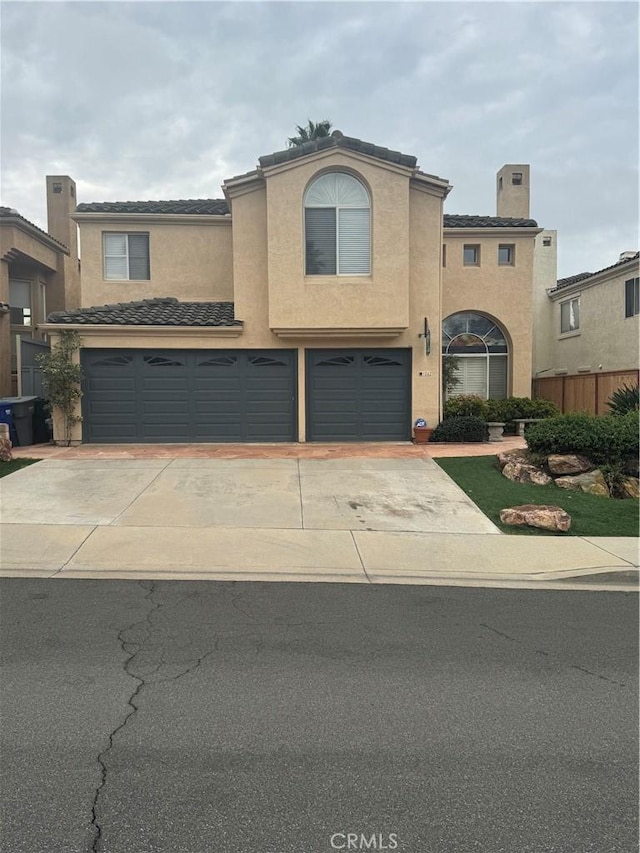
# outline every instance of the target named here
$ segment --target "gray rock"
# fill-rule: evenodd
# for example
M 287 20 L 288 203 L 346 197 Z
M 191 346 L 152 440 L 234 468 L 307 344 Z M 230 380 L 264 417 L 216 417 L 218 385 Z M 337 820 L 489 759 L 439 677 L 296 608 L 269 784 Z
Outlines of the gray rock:
M 502 523 L 515 526 L 530 526 L 547 530 L 565 532 L 571 528 L 571 517 L 565 510 L 557 506 L 528 504 L 504 509 L 500 511 L 500 519 Z

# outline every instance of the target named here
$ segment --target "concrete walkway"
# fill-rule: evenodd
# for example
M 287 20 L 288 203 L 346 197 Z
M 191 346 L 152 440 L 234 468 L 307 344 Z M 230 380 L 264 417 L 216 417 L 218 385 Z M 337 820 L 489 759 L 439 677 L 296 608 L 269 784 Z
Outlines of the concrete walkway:
M 429 456 L 495 454 L 497 445 L 431 445 L 427 449 L 409 444 L 362 445 L 130 445 L 16 448 L 15 456 L 37 456 L 45 460 L 1 479 L 0 576 L 160 579 L 286 580 L 608 590 L 629 590 L 637 579 L 638 547 L 635 539 L 600 537 L 536 537 L 502 535 Z M 518 438 L 502 442 L 498 447 L 523 446 Z

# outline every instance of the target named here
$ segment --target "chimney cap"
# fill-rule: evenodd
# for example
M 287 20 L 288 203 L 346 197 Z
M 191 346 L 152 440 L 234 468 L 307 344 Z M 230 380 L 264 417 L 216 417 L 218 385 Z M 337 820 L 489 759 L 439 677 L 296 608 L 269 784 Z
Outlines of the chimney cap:
M 637 250 L 630 250 L 621 252 L 619 258 L 619 262 L 622 262 L 628 260 L 634 259 L 638 254 Z

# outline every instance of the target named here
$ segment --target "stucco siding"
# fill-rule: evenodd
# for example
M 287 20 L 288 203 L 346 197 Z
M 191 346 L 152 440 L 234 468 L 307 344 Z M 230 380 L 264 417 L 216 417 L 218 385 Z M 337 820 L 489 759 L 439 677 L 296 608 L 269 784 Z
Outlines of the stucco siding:
M 460 311 L 473 311 L 488 315 L 498 322 L 506 334 L 509 344 L 509 394 L 516 396 L 531 396 L 533 304 L 532 300 L 534 235 L 520 236 L 511 233 L 501 233 L 496 230 L 489 235 L 443 233 L 446 247 L 446 265 L 443 270 L 443 296 L 442 319 Z M 476 245 L 480 247 L 480 265 L 466 267 L 463 262 L 463 245 Z M 515 265 L 498 265 L 498 247 L 501 243 L 515 246 Z
M 104 218 L 98 221 L 80 221 L 80 235 L 82 255 L 81 302 L 84 307 L 162 296 L 172 296 L 184 301 L 196 301 L 233 300 L 232 244 L 231 221 L 215 224 L 142 222 L 119 217 L 117 220 Z M 105 280 L 103 266 L 103 232 L 134 233 L 149 233 L 150 281 L 117 281 Z

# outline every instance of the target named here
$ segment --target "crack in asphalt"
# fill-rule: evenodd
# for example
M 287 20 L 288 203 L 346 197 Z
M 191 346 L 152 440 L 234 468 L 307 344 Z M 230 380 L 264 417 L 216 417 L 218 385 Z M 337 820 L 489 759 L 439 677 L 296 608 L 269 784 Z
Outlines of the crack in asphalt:
M 101 769 L 101 780 L 94 793 L 91 812 L 92 816 L 91 823 L 94 833 L 91 849 L 91 853 L 99 853 L 102 845 L 102 826 L 98 817 L 98 802 L 107 779 L 107 769 L 104 759 L 108 752 L 112 749 L 115 736 L 126 726 L 129 719 L 137 712 L 138 708 L 134 701 L 146 680 L 130 671 L 130 665 L 152 632 L 151 614 L 162 606 L 152 600 L 155 589 L 155 583 L 151 582 L 148 588 L 143 581 L 138 583 L 141 587 L 149 590 L 144 600 L 154 605 L 147 614 L 144 620 L 139 620 L 118 632 L 118 639 L 124 652 L 129 655 L 123 666 L 125 673 L 139 682 L 127 700 L 127 704 L 130 709 L 120 724 L 113 729 L 109 735 L 107 747 L 98 754 L 97 761 Z M 125 639 L 125 634 L 138 626 L 146 626 L 146 635 L 138 644 Z
M 551 653 L 534 647 L 533 651 L 537 654 L 553 659 L 569 667 L 617 686 L 626 687 L 626 683 L 618 681 L 607 676 L 592 671 L 583 667 L 567 663 Z M 501 638 L 515 643 L 523 648 L 528 649 L 527 645 L 520 640 L 493 627 L 485 623 L 480 623 L 480 626 L 490 631 Z
M 208 638 L 208 643 L 213 643 L 213 647 L 197 657 L 181 662 L 169 662 L 161 652 L 158 663 L 150 669 L 142 668 L 134 670 L 134 661 L 143 651 L 154 630 L 154 616 L 166 605 L 153 599 L 156 588 L 156 581 L 139 581 L 138 585 L 147 590 L 144 600 L 152 605 L 143 620 L 139 620 L 120 630 L 117 636 L 123 650 L 128 656 L 123 665 L 124 672 L 138 682 L 127 700 L 128 710 L 123 719 L 109 734 L 106 747 L 98 754 L 97 759 L 101 773 L 100 783 L 95 790 L 92 803 L 90 824 L 94 834 L 90 853 L 101 853 L 103 837 L 103 829 L 98 815 L 100 798 L 107 781 L 108 772 L 105 759 L 114 746 L 114 740 L 140 708 L 135 701 L 144 687 L 176 681 L 198 669 L 209 656 L 220 650 L 221 641 L 247 639 L 255 643 L 255 656 L 259 654 L 263 646 L 263 640 L 254 634 L 238 634 L 218 635 Z M 183 670 L 174 675 L 160 678 L 152 678 L 165 666 L 182 666 Z M 140 628 L 145 628 L 143 636 L 137 639 L 128 639 L 126 635 Z M 236 599 L 244 595 L 243 591 L 231 602 L 235 608 L 249 618 L 253 618 L 234 603 Z M 185 599 L 180 599 L 172 605 L 178 604 Z

